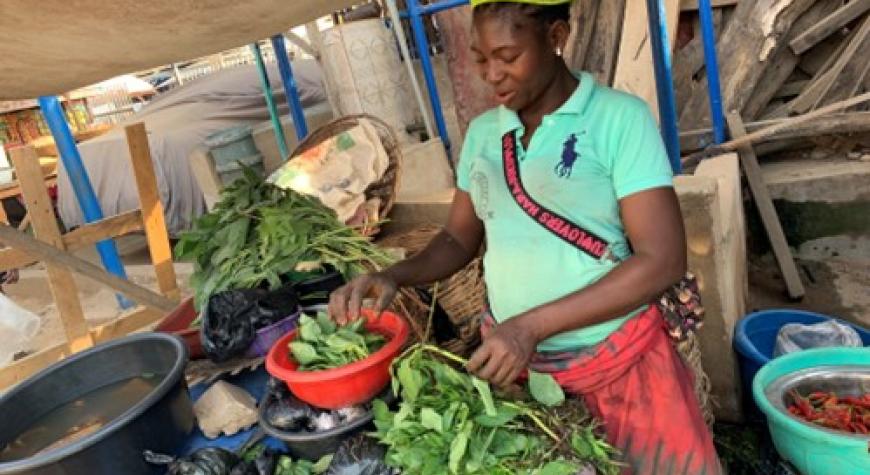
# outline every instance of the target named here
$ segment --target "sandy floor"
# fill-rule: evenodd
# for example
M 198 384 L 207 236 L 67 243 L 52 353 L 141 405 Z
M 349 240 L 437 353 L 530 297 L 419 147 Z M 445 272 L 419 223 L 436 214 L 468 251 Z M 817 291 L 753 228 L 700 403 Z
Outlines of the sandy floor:
M 64 341 L 64 330 L 47 281 L 44 265 L 38 264 L 25 269 L 20 269 L 20 282 L 5 287 L 6 295 L 18 305 L 40 317 L 42 324 L 39 332 L 29 345 L 30 351 L 35 351 L 55 345 Z M 97 326 L 112 321 L 124 313 L 118 304 L 113 291 L 90 279 L 74 274 L 75 280 L 85 317 L 91 326 Z M 135 237 L 119 242 L 119 250 L 125 263 L 127 274 L 130 281 L 157 291 L 156 278 L 142 239 Z M 192 270 L 192 265 L 185 263 L 175 263 L 176 277 L 184 295 L 190 295 L 190 290 L 187 284 Z M 95 252 L 89 250 L 78 254 L 83 258 L 98 263 L 98 259 Z

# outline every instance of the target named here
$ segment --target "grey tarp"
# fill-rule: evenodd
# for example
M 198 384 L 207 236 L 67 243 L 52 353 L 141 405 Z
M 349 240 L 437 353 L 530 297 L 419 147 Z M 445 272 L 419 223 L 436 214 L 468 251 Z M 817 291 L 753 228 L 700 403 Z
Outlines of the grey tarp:
M 189 227 L 191 218 L 201 215 L 205 208 L 202 194 L 188 165 L 189 154 L 210 134 L 236 125 L 261 123 L 270 119 L 255 66 L 237 66 L 195 80 L 156 98 L 141 111 L 105 135 L 80 144 L 79 149 L 104 215 L 109 216 L 139 208 L 138 196 L 130 164 L 128 147 L 122 125 L 143 121 L 146 126 L 161 197 L 170 234 L 175 235 Z M 314 60 L 293 61 L 294 73 L 303 106 L 308 110 L 330 109 L 323 88 L 321 70 Z M 82 213 L 64 168 L 59 163 L 58 176 L 58 212 L 65 225 L 70 228 L 84 223 Z M 284 96 L 281 80 L 275 64 L 269 64 L 268 71 L 280 112 L 284 115 L 289 113 Z
M 354 4 L 361 0 L 117 0 L 105 1 L 83 0 L 1 0 L 0 5 L 0 100 L 28 99 L 43 95 L 58 94 L 122 74 L 207 55 L 256 41 Z

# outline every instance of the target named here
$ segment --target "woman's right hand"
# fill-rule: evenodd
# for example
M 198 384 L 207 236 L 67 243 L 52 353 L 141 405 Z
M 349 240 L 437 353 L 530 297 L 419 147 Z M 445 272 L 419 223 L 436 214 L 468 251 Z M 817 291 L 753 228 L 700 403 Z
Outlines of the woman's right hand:
M 329 308 L 329 314 L 336 322 L 342 325 L 359 318 L 364 298 L 376 298 L 374 309 L 378 315 L 387 308 L 396 296 L 398 290 L 398 286 L 394 279 L 385 273 L 373 273 L 359 276 L 333 292 L 330 297 Z

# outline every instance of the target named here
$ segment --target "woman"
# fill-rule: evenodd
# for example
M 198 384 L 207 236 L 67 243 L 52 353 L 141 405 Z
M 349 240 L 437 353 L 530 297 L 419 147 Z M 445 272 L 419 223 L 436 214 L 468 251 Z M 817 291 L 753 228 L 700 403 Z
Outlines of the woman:
M 569 34 L 569 2 L 565 0 L 509 1 L 473 0 L 472 49 L 481 77 L 492 87 L 500 106 L 477 117 L 469 126 L 457 173 L 457 190 L 445 228 L 421 253 L 379 273 L 359 277 L 331 295 L 330 312 L 340 321 L 357 318 L 364 298 L 375 297 L 378 312 L 390 303 L 399 287 L 430 283 L 450 276 L 474 258 L 486 238 L 484 265 L 490 307 L 482 345 L 472 356 L 466 369 L 500 387 L 512 383 L 527 368 L 550 372 L 567 391 L 583 397 L 589 408 L 602 421 L 609 441 L 622 450 L 630 474 L 720 474 L 717 457 L 692 389 L 691 376 L 668 337 L 657 308 L 647 305 L 685 274 L 686 262 L 684 230 L 668 160 L 655 122 L 643 100 L 596 84 L 590 74 L 570 72 L 561 55 Z

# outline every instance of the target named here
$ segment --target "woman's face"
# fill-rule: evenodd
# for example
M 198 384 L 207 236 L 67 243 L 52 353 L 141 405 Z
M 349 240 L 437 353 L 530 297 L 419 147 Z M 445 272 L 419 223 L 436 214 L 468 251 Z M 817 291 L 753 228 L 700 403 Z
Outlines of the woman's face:
M 560 59 L 554 52 L 559 40 L 552 27 L 547 31 L 532 18 L 520 13 L 489 11 L 474 13 L 473 21 L 471 51 L 480 75 L 493 89 L 497 102 L 515 111 L 520 111 L 538 99 L 554 79 L 557 71 L 557 63 Z

